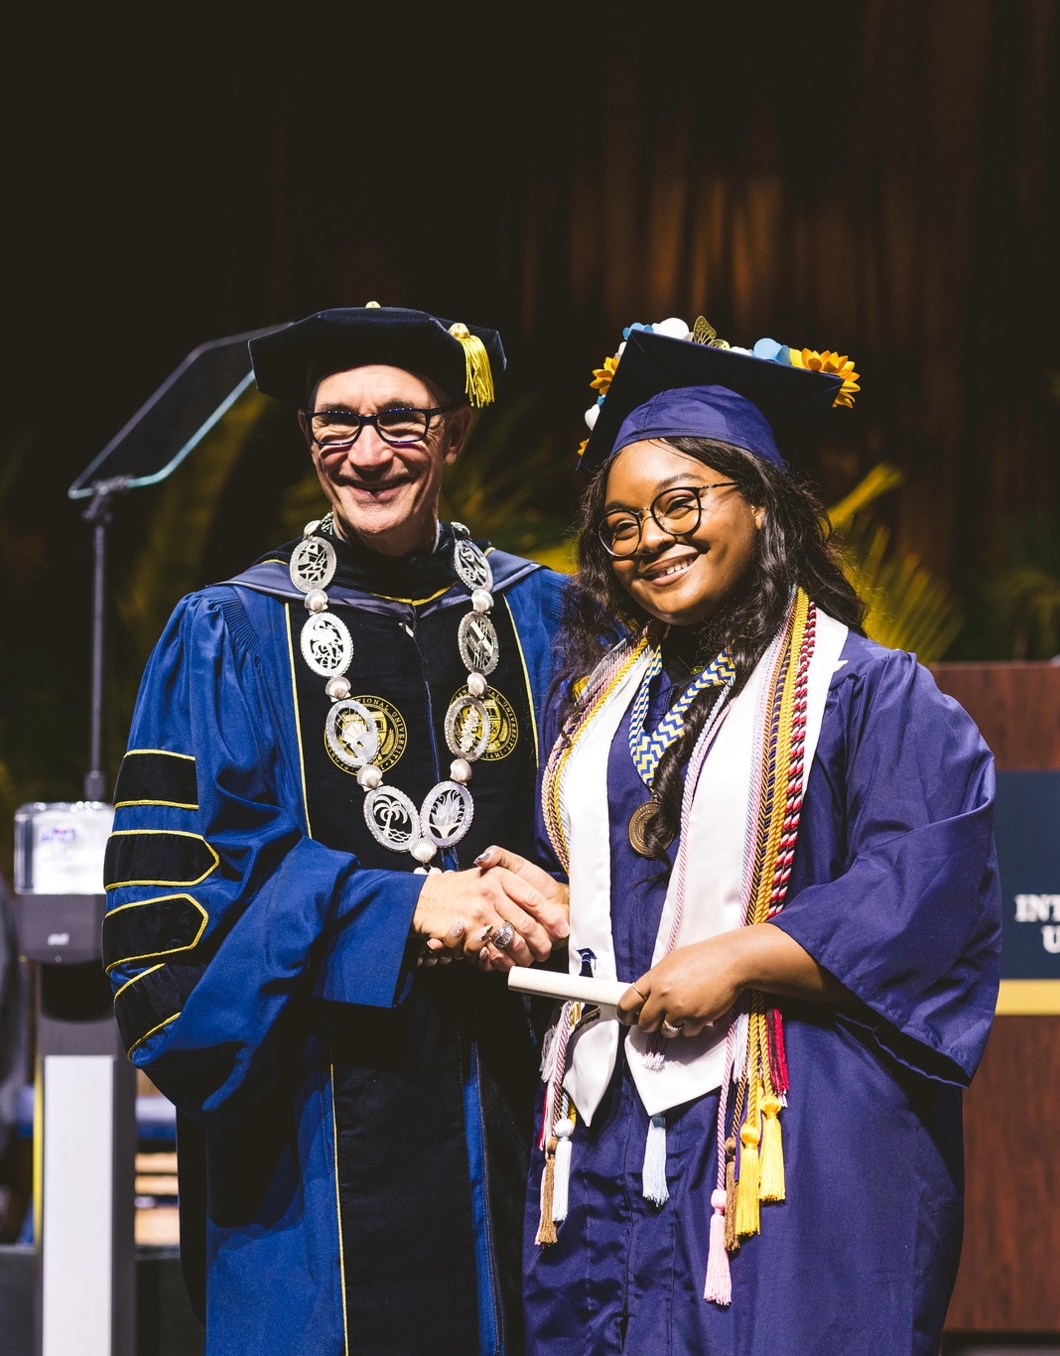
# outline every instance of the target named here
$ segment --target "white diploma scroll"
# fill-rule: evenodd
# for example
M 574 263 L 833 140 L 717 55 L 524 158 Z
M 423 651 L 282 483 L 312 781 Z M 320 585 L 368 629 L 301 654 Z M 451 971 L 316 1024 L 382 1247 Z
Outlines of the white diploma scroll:
M 612 980 L 590 978 L 536 969 L 515 967 L 508 972 L 509 990 L 560 1000 L 574 1000 L 614 1010 L 622 997 L 631 987 L 628 983 Z

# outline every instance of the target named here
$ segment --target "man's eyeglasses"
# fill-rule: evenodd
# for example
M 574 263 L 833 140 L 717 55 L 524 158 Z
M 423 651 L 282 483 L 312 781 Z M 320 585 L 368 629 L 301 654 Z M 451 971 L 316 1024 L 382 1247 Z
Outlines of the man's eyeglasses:
M 659 494 L 646 509 L 635 510 L 621 509 L 607 514 L 598 527 L 598 536 L 605 550 L 614 557 L 622 558 L 634 555 L 639 548 L 644 520 L 649 515 L 663 532 L 676 538 L 691 535 L 699 528 L 704 508 L 701 497 L 704 492 L 718 488 L 735 486 L 736 482 L 728 481 L 699 486 L 674 487 Z
M 425 409 L 411 408 L 389 409 L 373 414 L 361 414 L 347 410 L 322 410 L 305 413 L 313 439 L 323 452 L 343 450 L 355 443 L 366 425 L 374 426 L 380 438 L 389 445 L 398 447 L 415 445 L 426 441 L 435 417 L 451 411 L 454 406 Z

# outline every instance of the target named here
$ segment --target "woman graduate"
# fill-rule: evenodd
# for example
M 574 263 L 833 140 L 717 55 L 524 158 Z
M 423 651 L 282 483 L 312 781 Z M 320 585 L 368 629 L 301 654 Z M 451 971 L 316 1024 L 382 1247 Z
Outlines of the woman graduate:
M 543 861 L 570 876 L 572 971 L 631 983 L 618 1011 L 565 1003 L 544 1054 L 545 1092 L 530 1191 L 525 1260 L 528 1351 L 553 1356 L 678 1353 L 736 1356 L 936 1356 L 963 1232 L 961 1093 L 975 1071 L 990 1027 L 998 984 L 999 894 L 992 842 L 993 761 L 974 725 L 910 654 L 882 649 L 861 632 L 863 609 L 839 568 L 817 503 L 784 465 L 770 421 L 851 403 L 854 367 L 808 354 L 761 340 L 753 353 L 718 347 L 707 324 L 631 328 L 593 428 L 582 462 L 595 475 L 580 510 L 580 566 L 563 636 L 567 673 L 552 714 L 555 743 L 541 789 Z

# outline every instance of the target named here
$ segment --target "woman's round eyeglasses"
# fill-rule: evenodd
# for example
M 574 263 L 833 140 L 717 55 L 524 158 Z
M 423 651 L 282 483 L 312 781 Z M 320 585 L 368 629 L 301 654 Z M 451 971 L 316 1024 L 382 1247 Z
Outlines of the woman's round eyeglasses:
M 305 413 L 313 439 L 323 452 L 343 450 L 355 443 L 366 425 L 372 425 L 381 439 L 389 445 L 399 447 L 415 445 L 426 441 L 434 418 L 451 411 L 454 406 L 425 409 L 417 408 L 386 409 L 375 414 L 364 414 L 342 409 L 327 409 Z
M 663 532 L 676 538 L 689 536 L 699 528 L 704 509 L 701 497 L 703 492 L 724 487 L 735 487 L 736 482 L 727 481 L 698 486 L 674 487 L 661 492 L 647 508 L 638 510 L 625 509 L 615 510 L 607 514 L 598 526 L 598 536 L 605 550 L 614 557 L 622 558 L 634 555 L 639 548 L 644 521 L 649 515 Z

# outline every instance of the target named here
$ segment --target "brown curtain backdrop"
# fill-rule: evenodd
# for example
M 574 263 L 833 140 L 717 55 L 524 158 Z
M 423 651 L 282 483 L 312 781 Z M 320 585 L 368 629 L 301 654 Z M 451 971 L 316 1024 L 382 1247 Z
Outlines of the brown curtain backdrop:
M 732 340 L 746 345 L 761 336 L 854 354 L 865 382 L 854 417 L 836 417 L 819 472 L 833 491 L 880 457 L 898 462 L 910 478 L 897 506 L 898 542 L 917 551 L 941 576 L 959 579 L 997 554 L 1004 521 L 1055 509 L 1056 423 L 1046 375 L 1057 356 L 1056 30 L 1051 1 L 875 0 L 848 11 L 834 33 L 806 33 L 804 8 L 765 51 L 718 47 L 674 68 L 619 35 L 611 45 L 602 90 L 544 176 L 527 185 L 514 243 L 521 248 L 520 332 L 529 345 L 546 349 L 558 316 L 599 345 L 590 362 L 613 348 L 625 323 L 704 313 Z
M 163 38 L 85 16 L 56 27 L 29 9 L 12 20 L 2 120 L 12 194 L 0 414 L 0 623 L 12 640 L 0 658 L 0 758 L 15 786 L 68 795 L 83 769 L 87 699 L 71 702 L 68 674 L 87 673 L 87 532 L 61 491 L 186 353 L 203 339 L 370 298 L 500 326 L 511 355 L 506 399 L 536 393 L 534 420 L 555 432 L 558 459 L 582 439 L 590 369 L 617 346 L 624 324 L 704 313 L 730 341 L 747 344 L 761 336 L 854 355 L 865 388 L 853 412 L 836 412 L 824 448 L 794 453 L 833 498 L 883 457 L 907 471 L 907 487 L 883 502 L 898 541 L 962 591 L 1005 555 L 1007 536 L 1057 509 L 1059 413 L 1049 378 L 1058 371 L 1058 26 L 1055 0 L 864 0 L 844 6 L 636 6 L 520 10 L 501 35 L 489 15 L 358 7 L 340 21 L 291 14 L 286 28 L 219 11 L 207 27 L 176 18 Z M 305 465 L 289 420 L 258 431 L 229 481 L 198 582 L 232 573 L 266 543 L 279 497 Z M 142 547 L 154 500 L 145 491 L 116 512 L 112 577 L 116 590 Z M 36 623 L 38 597 L 64 596 L 69 610 L 61 632 Z

